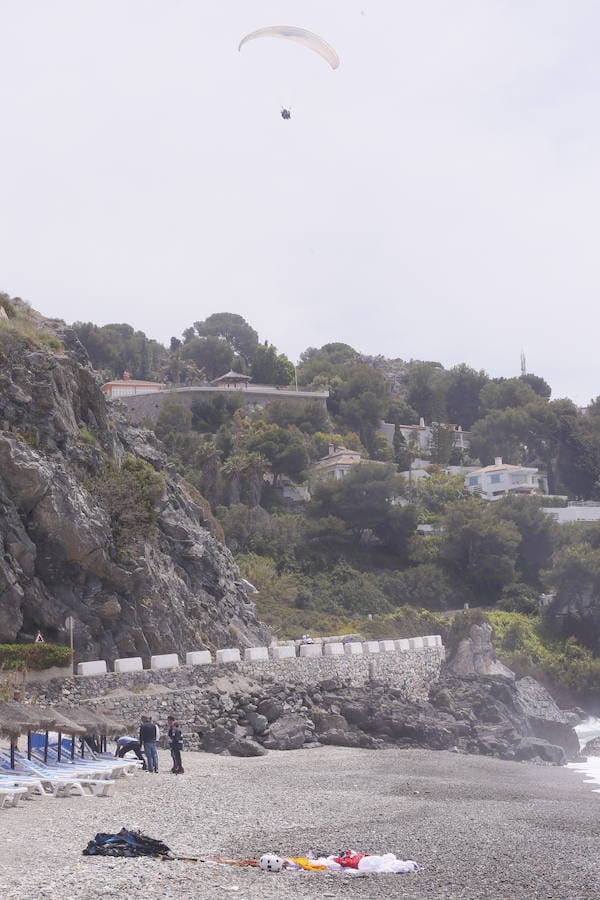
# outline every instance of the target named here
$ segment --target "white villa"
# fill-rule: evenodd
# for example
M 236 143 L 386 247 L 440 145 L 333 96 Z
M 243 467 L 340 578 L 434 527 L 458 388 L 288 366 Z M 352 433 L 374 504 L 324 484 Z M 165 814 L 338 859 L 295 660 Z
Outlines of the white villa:
M 311 473 L 313 479 L 330 478 L 339 480 L 346 476 L 353 466 L 365 463 L 373 464 L 374 460 L 369 460 L 362 458 L 360 453 L 343 447 L 335 447 L 329 444 L 329 451 L 327 456 L 320 459 L 312 466 Z
M 433 426 L 440 424 L 444 428 L 454 432 L 453 446 L 458 449 L 468 450 L 470 446 L 469 432 L 463 432 L 461 425 L 451 424 L 433 423 L 426 425 L 422 416 L 418 425 L 408 425 L 400 424 L 396 426 L 392 423 L 381 422 L 378 431 L 392 446 L 396 427 L 406 442 L 413 445 L 416 449 L 426 452 L 430 451 L 433 439 Z
M 508 494 L 522 494 L 547 493 L 547 484 L 545 476 L 539 474 L 538 468 L 506 464 L 502 462 L 502 457 L 496 457 L 493 465 L 475 469 L 465 477 L 465 485 L 470 492 L 490 501 L 494 501 Z

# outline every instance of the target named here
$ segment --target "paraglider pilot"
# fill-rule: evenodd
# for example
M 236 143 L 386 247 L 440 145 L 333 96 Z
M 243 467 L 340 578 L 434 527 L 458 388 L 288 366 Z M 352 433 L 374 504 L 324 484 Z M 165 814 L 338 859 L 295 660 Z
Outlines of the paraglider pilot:
M 281 115 L 284 120 L 288 120 L 291 119 L 291 112 L 289 109 L 283 108 L 281 110 Z

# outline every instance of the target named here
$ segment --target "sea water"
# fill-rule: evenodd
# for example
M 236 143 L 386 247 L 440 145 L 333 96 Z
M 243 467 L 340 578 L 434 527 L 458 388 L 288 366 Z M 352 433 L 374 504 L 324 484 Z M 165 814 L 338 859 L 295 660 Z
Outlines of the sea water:
M 568 767 L 580 772 L 584 775 L 584 781 L 591 784 L 600 785 L 600 757 L 588 756 L 586 762 L 568 763 Z M 579 739 L 581 750 L 588 741 L 600 736 L 600 718 L 590 717 L 575 727 L 575 730 Z M 600 787 L 592 789 L 596 792 L 600 793 Z

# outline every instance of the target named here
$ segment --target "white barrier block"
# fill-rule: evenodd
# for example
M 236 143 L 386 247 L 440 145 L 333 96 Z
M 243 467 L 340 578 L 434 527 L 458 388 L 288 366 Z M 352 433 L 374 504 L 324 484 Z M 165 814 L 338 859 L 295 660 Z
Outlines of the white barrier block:
M 410 639 L 399 639 L 395 641 L 396 649 L 400 651 L 406 651 L 410 649 Z
M 299 650 L 299 656 L 302 658 L 313 658 L 322 656 L 322 643 L 314 643 L 312 644 L 301 644 Z
M 212 656 L 209 650 L 202 651 L 194 651 L 186 653 L 186 665 L 206 665 L 212 663 Z
M 130 658 L 114 659 L 114 673 L 123 673 L 137 671 L 143 671 L 143 665 L 141 657 L 134 657 Z
M 217 664 L 222 663 L 240 662 L 241 660 L 240 650 L 237 648 L 229 648 L 217 650 L 216 659 Z
M 98 660 L 96 661 L 80 662 L 77 667 L 77 674 L 81 676 L 89 676 L 107 674 L 107 663 L 103 660 Z
M 244 651 L 244 660 L 248 662 L 264 661 L 269 659 L 267 647 L 257 647 L 253 648 L 246 648 Z
M 437 647 L 442 647 L 443 643 L 441 635 L 434 635 L 435 645 Z
M 437 646 L 436 636 L 425 636 L 422 638 L 423 642 L 423 646 L 427 648 L 429 647 L 433 647 Z
M 344 647 L 344 653 L 347 655 L 363 655 L 363 650 L 362 643 L 358 642 L 348 642 L 343 645 Z
M 279 646 L 275 646 L 271 648 L 271 656 L 273 660 L 278 660 L 296 658 L 296 650 L 295 645 L 281 645 Z
M 363 652 L 366 654 L 375 654 L 380 652 L 380 647 L 378 641 L 367 641 L 363 643 Z
M 422 649 L 424 645 L 422 637 L 409 638 L 409 643 L 410 649 Z
M 162 654 L 160 655 L 155 655 L 151 656 L 151 669 L 153 670 L 174 668 L 179 667 L 179 659 L 177 654 Z
M 395 651 L 396 647 L 395 646 L 395 642 L 392 640 L 383 640 L 379 642 L 380 651 L 383 652 Z
M 340 656 L 344 656 L 344 646 L 342 642 L 332 642 L 330 643 L 325 643 L 323 646 L 323 655 L 327 657 Z

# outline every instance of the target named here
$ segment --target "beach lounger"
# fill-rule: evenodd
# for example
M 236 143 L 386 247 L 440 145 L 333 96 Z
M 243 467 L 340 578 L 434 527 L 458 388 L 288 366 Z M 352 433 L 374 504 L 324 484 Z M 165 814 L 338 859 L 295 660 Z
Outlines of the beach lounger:
M 142 766 L 140 761 L 123 760 L 115 757 L 99 757 L 95 755 L 89 755 L 84 758 L 76 756 L 71 761 L 70 752 L 70 746 L 62 753 L 60 762 L 58 761 L 57 744 L 51 744 L 48 749 L 48 763 L 60 767 L 75 767 L 83 772 L 87 770 L 99 772 L 98 777 L 117 778 L 132 774 Z M 37 748 L 35 752 L 36 758 L 39 762 L 44 753 Z
M 13 807 L 17 806 L 19 800 L 23 795 L 27 793 L 26 789 L 22 787 L 10 786 L 0 786 L 0 809 L 6 807 L 12 806 Z
M 80 796 L 110 796 L 115 782 L 111 780 L 84 778 L 72 776 L 61 771 L 57 772 L 50 767 L 38 764 L 17 752 L 15 759 L 16 765 L 16 774 L 27 774 L 32 775 L 42 783 L 44 790 L 49 791 L 56 797 L 69 796 L 74 793 Z M 0 761 L 10 764 L 10 759 L 7 759 L 6 754 L 0 753 Z
M 44 796 L 53 796 L 45 791 L 41 782 L 37 779 L 30 776 L 19 775 L 15 774 L 15 776 L 0 774 L 0 787 L 8 788 L 12 787 L 25 789 L 26 795 L 22 798 L 27 800 L 32 799 L 37 795 Z
M 114 756 L 94 753 L 87 748 L 85 758 L 77 755 L 71 761 L 71 744 L 69 739 L 63 739 L 62 744 L 61 763 L 90 766 L 96 765 L 107 768 L 111 773 L 109 777 L 116 778 L 131 775 L 142 768 L 142 762 L 137 760 L 118 758 Z M 48 759 L 52 752 L 52 762 L 58 762 L 57 743 L 49 744 Z

